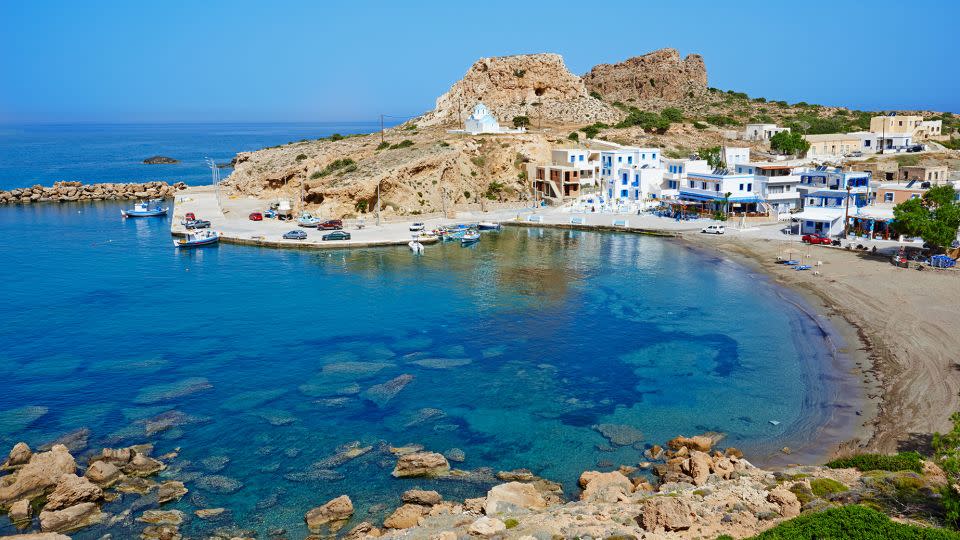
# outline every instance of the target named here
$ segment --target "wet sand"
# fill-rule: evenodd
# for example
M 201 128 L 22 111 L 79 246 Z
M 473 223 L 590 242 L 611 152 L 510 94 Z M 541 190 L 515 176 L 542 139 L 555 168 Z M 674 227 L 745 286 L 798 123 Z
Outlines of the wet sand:
M 957 304 L 960 299 L 960 274 L 954 270 L 922 270 L 895 268 L 888 259 L 841 249 L 740 237 L 710 237 L 688 233 L 683 240 L 750 264 L 770 275 L 774 281 L 798 291 L 818 310 L 832 320 L 849 345 L 858 349 L 849 351 L 873 406 L 861 412 L 863 421 L 849 434 L 828 424 L 822 440 L 845 440 L 837 446 L 823 449 L 828 456 L 859 451 L 891 452 L 927 447 L 931 433 L 950 429 L 949 415 L 960 409 L 960 318 Z M 813 271 L 797 271 L 774 262 L 788 248 L 794 249 L 793 258 L 802 258 L 807 265 L 822 262 L 817 276 Z M 844 401 L 853 396 L 837 396 Z

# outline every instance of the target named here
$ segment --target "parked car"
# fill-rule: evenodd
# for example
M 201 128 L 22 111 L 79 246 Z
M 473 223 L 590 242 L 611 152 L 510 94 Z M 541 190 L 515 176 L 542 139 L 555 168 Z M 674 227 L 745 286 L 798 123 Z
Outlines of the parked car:
M 725 234 L 725 225 L 710 225 L 701 229 L 701 233 L 712 234 Z
M 189 230 L 198 229 L 203 229 L 210 228 L 211 222 L 207 220 L 193 219 L 194 220 L 189 220 L 184 223 L 185 228 Z
M 845 157 L 858 158 L 863 156 L 863 153 L 860 151 L 852 151 L 845 155 Z
M 189 212 L 185 214 L 185 221 L 192 221 L 196 219 L 196 217 L 194 213 L 193 212 Z
M 338 230 L 331 233 L 322 236 L 322 241 L 341 240 L 351 240 L 351 234 L 342 230 Z
M 299 230 L 293 230 L 288 232 L 283 235 L 283 238 L 286 239 L 303 240 L 307 238 L 306 232 L 298 229 Z
M 409 226 L 409 230 L 413 232 L 420 231 L 424 230 L 425 226 L 424 223 L 420 222 L 415 222 L 417 223 L 414 223 Z
M 920 144 L 915 144 L 917 145 L 912 145 L 907 148 L 907 152 L 921 152 L 925 149 L 924 145 Z
M 258 212 L 254 212 L 249 215 L 249 220 L 254 221 L 262 221 L 264 216 L 263 215 L 263 214 Z
M 338 219 L 324 221 L 318 224 L 318 229 L 323 230 L 338 230 L 343 229 L 343 224 L 342 220 Z
M 264 218 L 275 218 L 278 216 L 277 215 L 276 211 L 272 209 L 265 210 L 262 214 Z
M 822 234 L 813 233 L 811 234 L 807 234 L 802 237 L 802 242 L 814 245 L 829 245 L 833 242 L 829 237 L 821 235 Z

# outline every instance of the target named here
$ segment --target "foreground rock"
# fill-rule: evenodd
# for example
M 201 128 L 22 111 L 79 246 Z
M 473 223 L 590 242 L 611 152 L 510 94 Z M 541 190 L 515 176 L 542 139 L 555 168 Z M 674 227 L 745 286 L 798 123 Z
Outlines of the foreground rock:
M 69 473 L 61 476 L 53 491 L 48 497 L 44 510 L 58 510 L 84 502 L 94 502 L 103 498 L 103 490 L 85 477 L 79 477 L 75 474 Z
M 449 472 L 450 468 L 448 461 L 442 454 L 431 452 L 417 452 L 400 456 L 394 469 L 392 475 L 399 478 L 430 476 L 438 476 Z
M 18 188 L 7 191 L 0 191 L 0 204 L 27 204 L 39 202 L 66 202 L 96 200 L 124 200 L 170 198 L 178 191 L 186 189 L 187 185 L 181 182 L 172 185 L 165 182 L 128 183 L 116 183 L 84 184 L 80 182 L 57 182 L 51 187 L 36 185 L 30 187 Z
M 519 482 L 510 482 L 505 484 L 497 485 L 490 489 L 487 495 L 484 509 L 484 513 L 489 516 L 495 516 L 501 514 L 515 513 L 519 511 L 541 510 L 547 507 L 547 502 L 533 485 Z
M 321 506 L 308 511 L 305 516 L 305 520 L 309 529 L 314 532 L 319 532 L 322 528 L 326 527 L 333 531 L 339 530 L 350 518 L 353 514 L 354 508 L 351 500 L 347 495 L 343 495 L 328 502 Z
M 49 452 L 43 452 L 30 456 L 29 461 L 17 471 L 0 486 L 0 508 L 5 507 L 20 499 L 26 498 L 30 499 L 38 497 L 54 487 L 64 474 L 73 474 L 76 470 L 76 462 L 65 446 L 56 444 Z
M 86 502 L 55 511 L 45 510 L 41 512 L 39 517 L 42 531 L 68 532 L 101 522 L 102 514 L 96 504 L 91 502 Z

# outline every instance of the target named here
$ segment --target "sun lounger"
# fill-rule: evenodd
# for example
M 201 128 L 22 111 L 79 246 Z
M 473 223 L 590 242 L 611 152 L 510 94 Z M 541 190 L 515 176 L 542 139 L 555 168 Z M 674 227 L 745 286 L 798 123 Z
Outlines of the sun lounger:
M 537 215 L 532 215 L 528 216 L 527 221 L 533 223 L 542 223 L 543 221 L 543 216 Z
M 810 270 L 812 267 L 809 265 L 799 265 L 795 267 L 795 270 L 799 271 L 804 270 Z
M 628 227 L 629 223 L 628 220 L 622 219 L 624 220 L 614 220 L 613 223 L 613 227 Z
M 570 217 L 570 224 L 577 225 L 582 225 L 585 223 L 585 219 L 580 216 Z

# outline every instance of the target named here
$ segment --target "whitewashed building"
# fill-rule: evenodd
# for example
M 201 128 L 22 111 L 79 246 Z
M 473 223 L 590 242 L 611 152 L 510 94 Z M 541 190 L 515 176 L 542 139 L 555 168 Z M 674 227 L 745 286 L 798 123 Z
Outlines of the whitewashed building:
M 781 127 L 775 124 L 769 123 L 748 123 L 743 134 L 743 138 L 747 140 L 757 140 L 766 141 L 778 133 L 786 131 L 789 132 L 791 128 Z
M 728 205 L 727 212 L 739 213 L 764 212 L 763 202 L 758 192 L 760 187 L 754 175 L 745 173 L 738 174 L 725 171 L 716 171 L 707 173 L 689 172 L 686 179 L 679 189 L 679 199 L 692 202 L 702 203 L 711 210 L 722 211 L 725 201 Z
M 753 174 L 755 179 L 755 192 L 768 206 L 770 211 L 778 215 L 788 214 L 792 210 L 801 208 L 801 194 L 798 188 L 800 181 L 799 171 L 802 169 L 779 163 L 747 163 L 738 165 L 734 168 L 737 174 Z
M 671 158 L 662 158 L 663 180 L 660 196 L 662 198 L 679 198 L 679 188 L 685 184 L 689 173 L 707 173 L 711 172 L 711 168 L 706 160 L 682 158 L 677 159 Z
M 839 169 L 822 166 L 812 170 L 807 170 L 800 173 L 801 180 L 798 188 L 801 192 L 803 211 L 792 217 L 799 222 L 800 234 L 814 233 L 832 236 L 842 233 L 844 226 L 844 218 L 848 211 L 852 217 L 860 209 L 866 207 L 872 200 L 871 176 L 869 172 L 851 171 L 845 172 Z
M 733 170 L 735 165 L 750 162 L 750 147 L 730 147 L 724 146 L 722 149 L 722 158 L 724 164 L 728 170 Z
M 460 130 L 450 130 L 449 133 L 464 133 L 472 135 L 485 134 L 497 134 L 524 133 L 526 130 L 522 127 L 515 129 L 504 128 L 500 126 L 497 120 L 482 102 L 476 105 L 471 114 L 464 122 L 464 129 Z
M 659 148 L 622 147 L 617 149 L 601 151 L 599 157 L 600 179 L 605 188 L 605 195 L 610 202 L 641 202 L 659 196 L 663 177 L 660 158 L 661 153 Z

